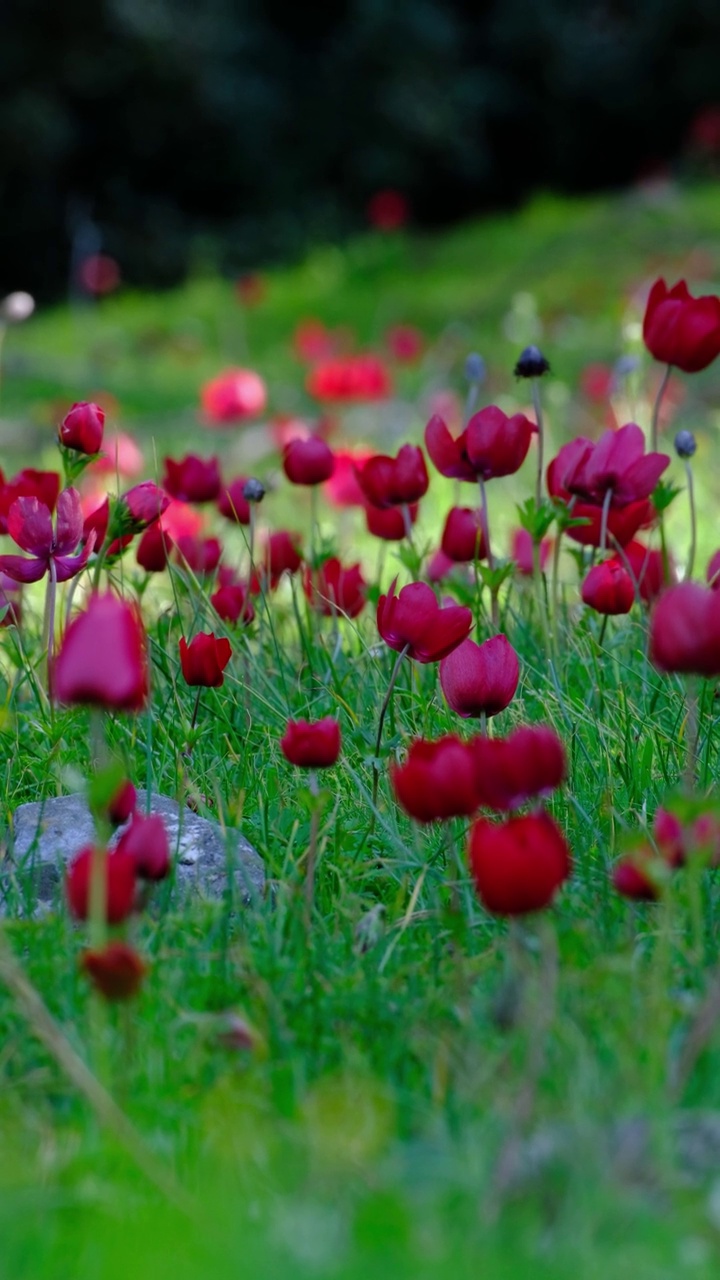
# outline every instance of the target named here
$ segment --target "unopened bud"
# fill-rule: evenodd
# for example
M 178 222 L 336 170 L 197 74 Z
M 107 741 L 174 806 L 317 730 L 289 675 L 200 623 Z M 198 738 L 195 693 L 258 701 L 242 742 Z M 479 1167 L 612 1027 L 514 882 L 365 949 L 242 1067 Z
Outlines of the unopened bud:
M 537 346 L 531 345 L 524 349 L 517 361 L 514 371 L 516 377 L 531 378 L 538 378 L 550 371 L 549 363 Z
M 246 501 L 250 503 L 257 503 L 261 502 L 265 495 L 265 489 L 262 483 L 256 478 L 249 478 L 246 482 L 243 488 L 243 495 Z
M 465 375 L 468 381 L 472 383 L 480 383 L 485 380 L 486 368 L 484 359 L 477 353 L 472 353 L 467 356 L 465 363 Z
M 686 459 L 690 458 L 695 454 L 697 447 L 697 442 L 692 432 L 686 429 L 682 429 L 675 435 L 674 444 L 677 455 L 681 458 Z

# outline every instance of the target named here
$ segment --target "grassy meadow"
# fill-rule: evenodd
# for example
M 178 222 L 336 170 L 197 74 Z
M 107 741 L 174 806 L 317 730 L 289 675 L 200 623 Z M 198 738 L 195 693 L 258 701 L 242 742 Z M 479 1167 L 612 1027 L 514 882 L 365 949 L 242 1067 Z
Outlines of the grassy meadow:
M 370 602 L 354 620 L 313 615 L 295 578 L 255 600 L 257 617 L 249 628 L 221 624 L 197 575 L 176 569 L 146 581 L 130 549 L 108 572 L 115 587 L 143 603 L 153 691 L 146 711 L 107 717 L 107 744 L 136 785 L 190 800 L 197 812 L 241 829 L 266 862 L 267 893 L 246 908 L 234 898 L 186 905 L 169 880 L 128 929 L 150 972 L 133 1003 L 99 1008 L 77 963 L 86 938 L 60 898 L 53 913 L 32 918 L 32 867 L 4 876 L 6 914 L 0 930 L 45 1011 L 0 980 L 0 1280 L 199 1279 L 221 1275 L 339 1280 L 467 1277 L 646 1280 L 717 1276 L 720 1263 L 720 887 L 716 873 L 695 865 L 670 879 L 658 902 L 628 902 L 612 888 L 612 866 L 684 774 L 691 726 L 683 678 L 658 672 L 648 659 L 648 610 L 604 621 L 579 603 L 577 557 L 565 550 L 560 563 L 555 646 L 549 658 L 532 582 L 512 577 L 500 591 L 500 625 L 520 656 L 520 688 L 492 723 L 495 736 L 527 723 L 550 723 L 564 742 L 569 777 L 546 804 L 572 849 L 573 874 L 547 913 L 508 922 L 480 906 L 466 865 L 467 819 L 419 826 L 396 805 L 387 771 L 413 738 L 472 733 L 443 700 L 436 663 L 403 662 L 383 732 L 377 806 L 371 800 L 378 717 L 396 655 L 378 637 L 374 604 L 395 575 L 409 583 L 414 555 L 371 539 L 358 512 L 334 508 L 320 496 L 314 541 L 364 569 Z M 392 398 L 339 411 L 330 444 L 394 454 L 406 439 L 418 444 L 436 396 L 450 392 L 464 405 L 466 355 L 477 350 L 488 366 L 480 401 L 533 414 L 527 385 L 512 376 L 520 349 L 537 342 L 552 365 L 540 388 L 548 424 L 547 460 L 573 435 L 599 436 L 608 410 L 589 390 L 587 367 L 638 357 L 612 404 L 620 420 L 648 427 L 659 370 L 642 346 L 642 313 L 651 281 L 685 277 L 694 293 L 717 293 L 720 274 L 720 189 L 640 190 L 581 202 L 541 196 L 525 209 L 435 235 L 370 236 L 263 275 L 264 296 L 250 307 L 202 261 L 182 288 L 160 295 L 136 292 L 46 309 L 5 333 L 0 400 L 4 471 L 58 464 L 53 432 L 72 401 L 106 402 L 109 429 L 131 432 L 144 452 L 146 477 L 160 479 L 164 455 L 219 453 L 224 475 L 256 474 L 267 486 L 259 523 L 311 535 L 313 503 L 285 480 L 268 420 L 317 415 L 291 338 L 301 320 L 313 316 L 363 349 L 382 350 L 389 326 L 412 323 L 425 337 L 420 360 L 392 366 Z M 40 692 L 43 584 L 27 589 L 23 627 L 0 632 L 3 860 L 11 864 L 11 815 L 17 804 L 80 789 L 92 772 L 97 731 L 87 707 L 52 708 Z M 695 432 L 699 581 L 720 541 L 720 361 L 701 374 L 673 376 L 660 447 L 673 456 L 668 476 L 681 489 L 666 518 L 667 541 L 682 572 L 690 540 L 685 473 L 671 446 L 676 429 Z M 212 432 L 198 415 L 200 385 L 232 364 L 257 369 L 269 386 L 269 411 L 261 422 Z M 319 799 L 278 748 L 288 718 L 338 717 L 344 739 L 339 763 L 323 772 Z M 204 689 L 194 725 L 195 691 L 182 681 L 177 640 L 204 630 L 228 636 L 234 651 L 221 688 Z M 715 811 L 720 745 L 716 680 L 698 680 L 696 793 Z M 518 474 L 487 484 L 496 555 L 506 557 L 517 508 L 534 490 L 534 449 Z M 456 487 L 429 467 L 432 482 L 414 531 L 414 553 L 434 550 Z M 475 612 L 474 639 L 490 635 L 487 594 L 465 579 L 448 589 Z M 318 868 L 311 926 L 303 909 L 303 882 L 312 816 L 318 814 Z M 245 531 L 205 515 L 233 564 L 247 556 Z M 67 1051 L 87 1065 L 102 1097 L 67 1073 Z M 49 1012 L 56 1039 L 41 1035 Z

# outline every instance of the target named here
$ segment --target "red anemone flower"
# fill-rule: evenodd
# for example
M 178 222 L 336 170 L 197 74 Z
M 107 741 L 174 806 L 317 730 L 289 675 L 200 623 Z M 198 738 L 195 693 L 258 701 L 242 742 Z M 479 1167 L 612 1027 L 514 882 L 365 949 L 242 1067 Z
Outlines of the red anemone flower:
M 163 514 L 169 506 L 171 499 L 164 490 L 151 481 L 144 481 L 134 486 L 123 494 L 120 500 L 125 512 L 125 517 L 129 532 L 137 533 L 143 531 Z
M 629 564 L 641 598 L 647 604 L 651 604 L 665 588 L 675 583 L 677 579 L 673 560 L 668 556 L 667 573 L 665 567 L 663 553 L 659 550 L 652 550 L 638 541 L 632 540 L 624 546 L 623 553 Z
M 388 397 L 392 390 L 390 377 L 381 359 L 373 354 L 358 354 L 323 361 L 315 366 L 308 376 L 306 385 L 309 394 L 319 400 L 338 403 L 380 400 Z
M 163 487 L 171 497 L 182 502 L 199 503 L 214 501 L 220 493 L 221 481 L 218 457 L 203 459 L 196 455 L 188 454 L 178 461 L 168 457 L 164 459 Z
M 247 585 L 239 583 L 228 583 L 219 587 L 210 597 L 210 602 L 221 620 L 235 624 L 239 621 L 244 625 L 249 625 L 255 618 L 255 609 L 249 597 Z
M 295 438 L 286 445 L 283 451 L 283 469 L 290 482 L 297 485 L 315 486 L 328 480 L 332 475 L 335 464 L 334 454 L 329 445 L 318 436 L 311 436 L 306 439 Z
M 427 823 L 474 814 L 478 807 L 478 801 L 473 759 L 469 746 L 454 735 L 448 735 L 434 742 L 418 739 L 410 745 L 404 764 L 391 766 L 390 775 L 395 796 L 402 808 L 417 821 Z
M 468 635 L 473 625 L 471 609 L 454 604 L 441 609 L 432 589 L 425 583 L 413 583 L 403 587 L 396 597 L 395 593 L 396 579 L 392 583 L 388 594 L 380 597 L 377 610 L 377 625 L 381 636 L 391 649 L 400 651 L 407 647 L 409 657 L 422 663 L 439 661 L 459 645 Z
M 359 563 L 344 568 L 337 557 L 331 557 L 315 570 L 306 569 L 303 583 L 305 594 L 314 609 L 325 616 L 332 616 L 338 612 L 350 618 L 356 617 L 362 610 L 366 602 L 366 584 Z
M 214 573 L 218 566 L 222 555 L 222 545 L 218 538 L 212 537 L 203 537 L 199 535 L 186 534 L 180 536 L 176 539 L 175 548 L 176 558 L 181 565 L 187 568 L 198 577 L 208 577 Z
M 123 853 L 103 853 L 101 855 L 101 866 L 104 879 L 105 919 L 111 924 L 119 924 L 130 915 L 134 907 L 136 883 L 136 871 L 134 858 Z M 73 857 L 68 866 L 65 885 L 68 902 L 71 912 L 76 919 L 87 920 L 90 909 L 90 896 L 93 864 L 96 853 L 92 846 L 86 846 Z
M 486 480 L 515 473 L 521 466 L 527 454 L 535 427 L 522 413 L 508 417 L 499 407 L 489 406 L 474 414 L 461 434 L 454 440 L 442 419 L 436 415 L 428 423 L 425 432 L 425 443 L 430 457 L 439 472 L 447 477 L 470 481 L 482 478 Z
M 692 581 L 685 581 L 664 591 L 655 603 L 650 619 L 650 658 L 654 665 L 662 671 L 701 675 L 710 677 L 720 675 L 720 593 Z
M 617 558 L 612 558 L 604 562 L 593 566 L 588 572 L 582 584 L 581 595 L 583 602 L 597 612 L 604 615 L 614 615 L 627 614 L 631 609 L 635 599 L 635 590 L 633 582 L 622 562 Z
M 203 385 L 201 389 L 201 407 L 209 425 L 219 427 L 223 427 L 261 414 L 267 405 L 267 390 L 263 380 L 255 371 L 238 368 L 232 368 L 224 371 Z
M 570 852 L 563 834 L 549 815 L 541 812 L 510 818 L 499 824 L 484 818 L 477 819 L 471 829 L 469 859 L 476 890 L 483 905 L 491 914 L 516 916 L 544 909 L 551 904 L 558 890 L 571 873 L 572 865 Z
M 367 502 L 378 509 L 416 503 L 428 490 L 429 478 L 423 452 L 418 446 L 407 444 L 401 447 L 396 458 L 384 455 L 372 455 L 364 465 L 356 470 L 356 477 Z
M 146 815 L 135 813 L 129 826 L 123 833 L 117 845 L 116 854 L 124 854 L 132 858 L 137 876 L 142 879 L 155 882 L 161 881 L 168 876 L 171 866 L 171 858 L 168 834 L 162 817 L 158 814 Z
M 464 718 L 496 715 L 507 707 L 515 695 L 519 681 L 519 660 L 516 652 L 504 634 L 498 634 L 479 645 L 468 638 L 440 662 L 439 673 L 441 686 L 448 705 L 459 715 Z
M 8 533 L 7 518 L 12 505 L 19 497 L 34 497 L 52 513 L 55 508 L 60 490 L 60 475 L 56 472 L 48 472 L 31 469 L 25 469 L 6 482 L 0 471 L 0 534 Z
M 248 477 L 239 476 L 227 484 L 222 486 L 217 502 L 218 510 L 223 517 L 232 522 L 246 526 L 250 524 L 250 505 L 245 495 L 245 487 L 248 482 Z
M 480 736 L 473 739 L 471 745 L 475 755 L 476 773 L 480 804 L 499 811 L 511 810 L 538 796 L 543 797 L 558 787 L 566 777 L 566 760 L 563 745 L 553 729 L 547 726 L 520 726 L 503 739 Z
M 228 639 L 224 637 L 220 638 L 211 633 L 198 633 L 189 644 L 182 636 L 179 642 L 179 652 L 183 677 L 189 686 L 198 687 L 221 687 L 224 681 L 224 670 L 232 655 L 232 648 Z
M 408 535 L 408 523 L 411 528 L 417 519 L 419 508 L 417 502 L 403 508 L 396 507 L 380 508 L 365 502 L 365 513 L 367 530 L 374 536 L 386 541 L 400 541 Z
M 98 404 L 82 402 L 73 405 L 59 426 L 58 433 L 60 444 L 65 447 L 87 455 L 95 455 L 102 446 L 105 415 L 103 410 Z
M 486 558 L 487 552 L 483 513 L 480 508 L 452 507 L 447 515 L 441 541 L 441 550 L 452 561 L 458 563 L 467 563 Z
M 80 957 L 80 966 L 98 992 L 108 1001 L 122 1001 L 132 998 L 139 990 L 147 971 L 147 966 L 135 950 L 129 945 L 120 941 L 109 942 L 102 950 L 85 950 Z
M 162 527 L 160 520 L 146 529 L 139 540 L 136 550 L 136 559 L 139 566 L 149 573 L 162 572 L 167 566 L 169 556 L 174 546 L 174 542 Z
M 617 430 L 607 429 L 595 444 L 581 439 L 571 443 L 577 448 L 559 480 L 564 488 L 581 498 L 601 506 L 609 492 L 611 506 L 623 507 L 649 498 L 670 461 L 669 455 L 658 453 L 645 453 L 645 436 L 637 424 L 629 423 Z
M 356 468 L 360 468 L 374 455 L 366 447 L 353 450 L 340 449 L 335 451 L 335 464 L 333 474 L 325 484 L 323 493 L 331 505 L 341 508 L 355 506 L 364 507 L 365 499 L 357 480 Z
M 720 353 L 720 298 L 713 295 L 692 298 L 683 279 L 669 290 L 663 279 L 657 279 L 649 294 L 643 325 L 643 337 L 646 346 L 655 359 L 677 367 L 687 373 L 695 373 L 708 367 Z
M 335 764 L 339 756 L 341 747 L 341 736 L 339 722 L 333 717 L 327 717 L 317 722 L 309 722 L 305 720 L 288 720 L 285 732 L 280 741 L 281 750 L 288 761 L 295 766 L 314 769 L 329 767 Z
M 261 589 L 261 581 L 272 589 L 278 585 L 285 571 L 293 575 L 302 565 L 302 553 L 301 538 L 299 534 L 281 529 L 269 535 L 256 564 L 256 571 L 252 576 L 250 582 L 250 591 L 256 595 Z
M 111 593 L 92 595 L 86 609 L 71 621 L 64 634 L 53 665 L 51 685 L 54 698 L 62 703 L 86 703 L 104 708 L 125 711 L 138 711 L 144 707 L 148 694 L 148 671 L 144 629 L 137 610 L 126 601 Z
M 31 553 L 30 558 L 13 555 L 0 555 L 0 570 L 16 581 L 26 583 L 38 582 L 52 568 L 57 582 L 64 582 L 79 573 L 85 566 L 95 543 L 94 533 L 90 535 L 83 550 L 78 554 L 73 554 L 82 538 L 83 524 L 79 493 L 73 488 L 68 488 L 61 493 L 57 502 L 56 525 L 53 531 L 51 511 L 35 497 L 20 497 L 13 503 L 8 516 L 8 532 L 19 547 Z

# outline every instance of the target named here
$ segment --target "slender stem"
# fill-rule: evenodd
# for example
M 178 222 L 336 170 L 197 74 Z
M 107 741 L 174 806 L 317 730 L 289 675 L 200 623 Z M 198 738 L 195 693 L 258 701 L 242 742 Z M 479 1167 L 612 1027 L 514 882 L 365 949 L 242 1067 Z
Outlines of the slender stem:
M 373 764 L 373 782 L 372 799 L 373 807 L 376 806 L 379 777 L 379 770 L 378 765 L 384 722 L 392 694 L 400 669 L 403 660 L 409 651 L 410 645 L 406 644 L 398 653 L 393 669 L 390 680 L 380 712 Z
M 49 559 L 49 570 L 46 591 L 43 637 L 43 645 L 46 656 L 46 685 L 49 694 L 52 675 L 52 664 L 54 647 L 55 613 L 57 590 L 57 573 L 54 559 L 52 554 Z
M 249 534 L 248 542 L 249 560 L 250 565 L 248 579 L 250 581 L 255 573 L 254 550 L 255 545 L 256 523 L 256 508 L 254 503 L 250 503 Z
M 539 511 L 542 500 L 542 492 L 544 457 L 544 426 L 540 394 L 539 381 L 536 377 L 531 382 L 532 398 L 537 427 L 538 439 L 536 493 L 536 506 Z
M 543 634 L 546 657 L 550 660 L 552 659 L 552 644 L 549 626 L 540 560 L 540 544 L 534 537 L 532 546 L 533 560 L 533 576 L 536 592 L 538 611 Z
M 684 775 L 684 781 L 688 790 L 692 791 L 695 787 L 696 783 L 699 729 L 699 711 L 698 688 L 696 680 L 691 676 L 686 683 L 686 756 Z
M 496 567 L 491 545 L 488 508 L 486 487 L 484 478 L 479 474 L 478 479 L 481 501 L 481 513 L 482 535 L 485 545 L 485 552 L 490 570 L 494 573 Z M 498 586 L 492 585 L 490 590 L 491 598 L 491 618 L 493 629 L 497 632 L 499 628 Z M 476 559 L 479 558 L 480 547 L 478 545 Z
M 318 529 L 318 486 L 313 484 L 310 488 L 310 554 L 311 564 L 314 569 L 315 563 L 316 548 Z
M 601 648 L 603 644 L 608 623 L 609 614 L 604 614 L 598 638 L 598 646 Z
M 661 405 L 669 380 L 672 371 L 672 367 L 669 363 L 665 368 L 653 407 L 651 421 L 651 451 L 656 453 L 658 446 L 658 436 Z
M 608 522 L 609 514 L 613 493 L 612 487 L 607 489 L 603 502 L 601 518 L 600 545 L 600 550 L 604 552 L 607 548 Z
M 684 463 L 688 487 L 688 496 L 690 512 L 690 521 L 691 537 L 686 574 L 686 579 L 691 579 L 693 573 L 696 550 L 697 536 L 697 520 L 693 478 L 692 469 L 687 458 Z
M 412 523 L 409 506 L 407 503 L 403 503 L 401 507 L 405 530 L 405 536 L 410 546 L 414 548 L 412 529 Z
M 487 498 L 485 479 L 479 474 L 478 479 L 481 501 L 481 507 L 482 531 L 485 544 L 485 550 L 489 567 L 493 572 L 495 568 L 495 563 L 491 547 Z
M 318 793 L 318 781 L 316 771 L 312 769 L 309 780 L 309 789 L 315 800 L 311 816 L 309 840 L 306 863 L 305 882 L 305 923 L 308 934 L 311 928 L 314 900 L 314 892 L 319 824 L 320 813 L 317 801 Z
M 640 589 L 643 578 L 645 574 L 648 562 L 648 557 L 644 561 L 640 573 L 640 577 L 637 578 L 630 562 L 624 548 L 613 534 L 610 534 L 610 541 L 615 553 L 621 561 L 631 580 L 633 586 L 636 604 L 642 604 L 642 599 Z
M 552 617 L 551 619 L 553 651 L 557 652 L 559 621 L 559 568 L 563 530 L 558 524 L 557 534 L 553 548 L 551 596 Z M 540 555 L 538 550 L 538 560 Z
M 197 690 L 192 716 L 190 727 L 190 734 L 194 729 L 196 724 L 202 689 L 200 685 Z

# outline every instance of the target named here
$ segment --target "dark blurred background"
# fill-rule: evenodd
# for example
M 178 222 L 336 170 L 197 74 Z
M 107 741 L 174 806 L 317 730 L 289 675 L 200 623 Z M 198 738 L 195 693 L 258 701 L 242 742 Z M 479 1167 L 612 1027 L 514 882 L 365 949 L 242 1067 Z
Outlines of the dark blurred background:
M 716 0 L 635 0 L 634 5 L 568 0 L 501 0 L 483 5 L 457 0 L 323 0 L 304 6 L 258 0 L 4 0 L 0 17 L 0 203 L 0 291 L 23 287 L 46 299 L 66 291 L 72 256 L 102 251 L 118 259 L 127 283 L 171 285 L 199 263 L 232 273 L 297 254 L 311 239 L 335 239 L 367 225 L 368 200 L 387 187 L 406 195 L 414 224 L 433 227 L 482 210 L 510 207 L 537 187 L 576 192 L 622 184 L 683 157 L 691 166 L 720 145 L 720 86 L 720 3 Z

